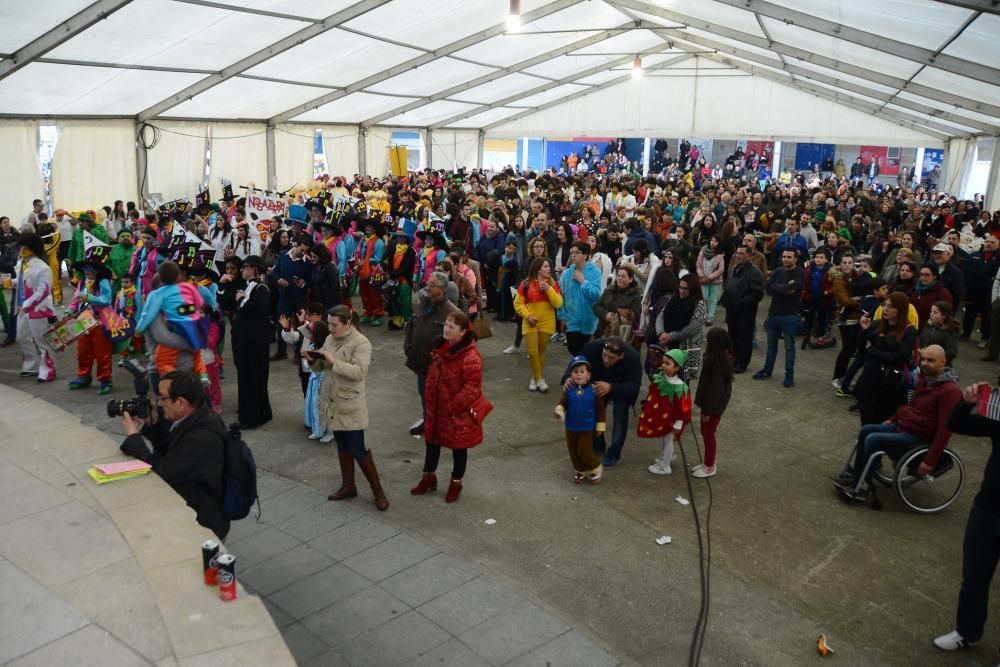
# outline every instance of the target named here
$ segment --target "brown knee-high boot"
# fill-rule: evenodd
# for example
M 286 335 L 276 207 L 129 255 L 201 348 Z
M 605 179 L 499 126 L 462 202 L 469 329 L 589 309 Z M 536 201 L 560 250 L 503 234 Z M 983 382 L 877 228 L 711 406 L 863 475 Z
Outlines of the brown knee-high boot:
M 355 465 L 353 456 L 345 449 L 338 448 L 338 455 L 342 478 L 342 483 L 340 488 L 334 493 L 328 496 L 328 500 L 337 501 L 358 496 L 355 481 Z
M 383 511 L 388 510 L 389 504 L 381 485 L 378 472 L 370 449 L 365 458 L 357 462 L 359 466 L 367 479 L 370 485 L 375 498 L 375 503 L 378 510 Z

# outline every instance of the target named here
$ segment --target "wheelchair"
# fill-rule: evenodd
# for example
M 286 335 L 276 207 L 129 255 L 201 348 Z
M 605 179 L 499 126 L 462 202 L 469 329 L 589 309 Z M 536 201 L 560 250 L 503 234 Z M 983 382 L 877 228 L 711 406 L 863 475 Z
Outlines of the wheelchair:
M 933 514 L 944 510 L 958 498 L 965 486 L 966 476 L 965 466 L 957 453 L 949 449 L 943 451 L 931 474 L 921 477 L 917 475 L 917 470 L 930 447 L 926 444 L 918 444 L 893 460 L 892 454 L 883 450 L 875 452 L 868 458 L 853 490 L 856 494 L 872 467 L 878 465 L 873 478 L 882 486 L 893 488 L 900 501 L 911 511 L 922 514 Z M 876 485 L 872 484 L 868 494 L 872 509 L 881 510 L 883 505 L 877 496 Z M 846 472 L 854 458 L 856 445 L 842 471 Z M 843 497 L 854 499 L 843 491 L 842 486 L 834 484 Z M 891 469 L 887 469 L 886 458 L 893 462 Z

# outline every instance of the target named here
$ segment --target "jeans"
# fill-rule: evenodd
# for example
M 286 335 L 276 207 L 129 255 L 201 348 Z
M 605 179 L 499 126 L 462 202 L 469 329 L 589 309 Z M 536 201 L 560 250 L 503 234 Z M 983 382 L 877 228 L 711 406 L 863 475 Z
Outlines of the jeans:
M 767 333 L 767 351 L 763 371 L 768 374 L 772 374 L 777 356 L 778 341 L 780 336 L 784 340 L 785 354 L 784 368 L 786 377 L 790 378 L 794 377 L 794 368 L 796 355 L 795 344 L 795 336 L 799 321 L 797 313 L 787 315 L 769 315 L 764 323 Z
M 988 612 L 988 598 L 990 585 L 1000 556 L 1000 517 L 988 513 L 973 504 L 967 523 L 963 546 L 962 584 L 959 595 L 956 629 L 967 642 L 976 642 L 981 639 Z
M 421 401 L 422 411 L 422 419 L 426 417 L 426 403 L 425 396 L 426 374 L 417 374 L 418 393 Z
M 613 418 L 612 437 L 612 444 L 610 450 L 607 450 L 607 455 L 615 459 L 620 459 L 628 429 L 629 411 L 632 405 L 622 400 L 610 400 Z M 603 455 L 607 449 L 604 433 L 597 433 L 594 439 L 594 452 L 599 455 Z
M 721 283 L 715 284 L 701 284 L 703 298 L 706 303 L 706 322 L 714 322 L 718 302 L 721 295 L 722 287 Z
M 854 463 L 855 476 L 859 476 L 870 456 L 877 451 L 884 451 L 893 456 L 899 456 L 922 442 L 921 438 L 907 433 L 900 432 L 895 424 L 869 424 L 862 427 L 859 432 Z M 874 462 L 864 480 L 871 481 L 878 466 Z
M 366 458 L 368 454 L 368 450 L 365 446 L 365 430 L 352 430 L 348 431 L 334 431 L 333 434 L 339 451 L 348 451 L 355 460 L 360 461 Z

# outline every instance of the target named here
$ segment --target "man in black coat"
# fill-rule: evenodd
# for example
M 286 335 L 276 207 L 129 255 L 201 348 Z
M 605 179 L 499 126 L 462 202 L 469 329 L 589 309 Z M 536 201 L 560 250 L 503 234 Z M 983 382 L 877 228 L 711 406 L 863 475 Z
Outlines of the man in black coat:
M 145 421 L 124 412 L 123 425 L 127 436 L 120 448 L 122 452 L 151 464 L 153 470 L 178 493 L 195 512 L 198 523 L 214 532 L 222 540 L 229 533 L 230 522 L 222 512 L 225 441 L 226 434 L 221 419 L 213 412 L 205 399 L 205 392 L 198 376 L 189 371 L 174 371 L 161 376 L 158 388 L 162 417 L 158 418 L 155 409 Z M 152 444 L 152 452 L 147 445 L 146 439 Z
M 628 429 L 629 411 L 637 400 L 643 376 L 639 353 L 632 347 L 616 336 L 587 342 L 580 353 L 587 358 L 592 370 L 591 381 L 596 395 L 613 404 L 613 427 L 611 448 L 607 450 L 604 432 L 594 433 L 594 453 L 604 454 L 602 463 L 606 468 L 616 465 L 620 460 Z M 568 367 L 562 378 L 564 389 L 571 389 L 570 368 Z
M 764 279 L 762 273 L 749 261 L 750 257 L 748 249 L 744 246 L 739 246 L 736 250 L 731 261 L 732 267 L 720 301 L 726 309 L 726 323 L 733 344 L 735 356 L 734 363 L 734 373 L 744 373 L 751 360 L 753 335 L 758 304 L 763 297 L 764 291 Z
M 236 294 L 236 309 L 232 330 L 233 359 L 237 369 L 238 405 L 238 421 L 231 426 L 238 430 L 252 429 L 271 420 L 272 414 L 268 393 L 269 365 L 269 348 L 273 333 L 273 325 L 270 318 L 270 295 L 267 287 L 261 279 L 266 268 L 260 256 L 251 255 L 246 258 L 241 270 L 247 286 Z
M 447 297 L 448 276 L 441 272 L 433 272 L 424 287 L 423 295 L 413 313 L 413 317 L 406 323 L 404 333 L 404 350 L 406 366 L 416 374 L 418 391 L 422 405 L 422 416 L 409 429 L 411 435 L 418 436 L 422 434 L 425 408 L 424 392 L 428 370 L 430 365 L 434 339 L 440 335 L 447 316 L 460 311 Z

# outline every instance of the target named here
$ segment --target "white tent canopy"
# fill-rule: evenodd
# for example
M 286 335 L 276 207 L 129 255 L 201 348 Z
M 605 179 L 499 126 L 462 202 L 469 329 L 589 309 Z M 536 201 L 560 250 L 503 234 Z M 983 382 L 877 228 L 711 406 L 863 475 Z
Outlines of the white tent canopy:
M 520 0 L 520 27 L 508 28 L 508 0 L 327 0 L 47 0 L 43 3 L 0 4 L 0 118 L 114 119 L 164 126 L 176 121 L 254 121 L 254 131 L 221 124 L 217 138 L 227 137 L 220 163 L 237 165 L 248 179 L 296 182 L 307 174 L 294 155 L 307 149 L 289 133 L 296 124 L 335 125 L 338 138 L 354 130 L 354 141 L 337 141 L 355 157 L 337 161 L 370 171 L 384 163 L 379 140 L 393 126 L 451 132 L 445 139 L 429 137 L 433 162 L 435 147 L 470 161 L 476 151 L 453 144 L 458 130 L 485 131 L 497 136 L 596 135 L 736 137 L 934 147 L 1000 133 L 1000 4 L 987 0 Z M 634 57 L 640 56 L 644 76 L 632 80 Z M 176 176 L 166 176 L 163 192 L 177 188 Z M 263 145 L 268 157 L 243 159 Z M 234 147 L 241 135 L 248 135 L 246 146 Z

